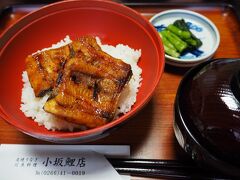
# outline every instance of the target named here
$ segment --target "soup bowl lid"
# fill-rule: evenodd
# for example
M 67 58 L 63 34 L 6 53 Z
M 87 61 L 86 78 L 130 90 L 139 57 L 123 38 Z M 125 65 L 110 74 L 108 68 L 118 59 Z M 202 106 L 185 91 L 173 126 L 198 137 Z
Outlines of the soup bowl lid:
M 222 166 L 217 163 L 211 163 L 216 165 L 218 169 L 226 171 L 230 174 L 234 171 L 240 177 L 239 169 L 240 171 L 240 100 L 240 59 L 216 59 L 214 60 L 205 62 L 191 69 L 184 77 L 179 87 L 175 102 L 175 124 L 182 126 L 182 129 L 187 135 L 196 145 L 204 156 L 211 158 L 213 162 L 221 162 Z M 208 163 L 208 160 L 201 158 Z

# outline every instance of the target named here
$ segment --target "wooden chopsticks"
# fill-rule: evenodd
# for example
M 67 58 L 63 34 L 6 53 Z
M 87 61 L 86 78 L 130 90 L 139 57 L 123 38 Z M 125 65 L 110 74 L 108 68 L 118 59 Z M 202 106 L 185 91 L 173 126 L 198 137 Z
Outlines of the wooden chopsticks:
M 151 177 L 157 178 L 174 179 L 202 179 L 206 180 L 211 179 L 220 180 L 227 179 L 227 178 L 215 172 L 207 172 L 192 162 L 182 162 L 174 160 L 166 160 L 144 159 L 122 159 L 108 158 L 109 161 L 117 171 L 121 174 L 129 174 L 134 176 Z

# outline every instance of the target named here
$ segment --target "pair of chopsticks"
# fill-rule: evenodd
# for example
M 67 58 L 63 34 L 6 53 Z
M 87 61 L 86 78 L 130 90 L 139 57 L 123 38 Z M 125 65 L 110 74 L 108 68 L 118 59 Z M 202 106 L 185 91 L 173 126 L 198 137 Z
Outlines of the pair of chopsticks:
M 108 158 L 109 161 L 113 166 L 118 173 L 123 174 L 129 174 L 133 176 L 150 177 L 155 178 L 176 179 L 201 179 L 205 180 L 211 179 L 220 180 L 227 179 L 225 177 L 215 173 L 215 174 L 211 172 L 207 172 L 196 165 L 192 162 L 182 162 L 174 160 L 162 160 L 140 159 L 122 159 Z

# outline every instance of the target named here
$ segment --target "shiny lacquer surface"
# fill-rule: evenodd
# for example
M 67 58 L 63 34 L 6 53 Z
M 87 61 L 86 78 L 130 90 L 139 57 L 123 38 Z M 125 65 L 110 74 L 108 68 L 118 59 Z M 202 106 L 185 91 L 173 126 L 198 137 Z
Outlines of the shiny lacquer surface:
M 230 59 L 220 59 L 205 65 L 198 69 L 195 74 L 190 74 L 192 76 L 185 79 L 185 83 L 181 86 L 182 88 L 179 95 L 179 105 L 182 117 L 189 129 L 194 135 L 210 153 L 223 160 L 235 165 L 239 166 L 240 136 L 240 120 L 239 83 L 239 70 L 240 63 L 239 59 L 234 60 Z
M 8 122 L 20 130 L 34 137 L 52 142 L 65 143 L 81 143 L 95 140 L 108 135 L 121 124 L 125 122 L 142 108 L 149 100 L 157 86 L 164 69 L 164 52 L 160 37 L 153 27 L 145 18 L 135 11 L 125 6 L 108 1 L 83 1 L 63 1 L 48 5 L 34 12 L 27 15 L 6 31 L 2 37 L 0 45 L 1 50 L 0 55 L 0 84 L 6 84 L 6 86 L 0 86 L 0 106 L 1 108 L 0 115 L 4 114 L 3 118 Z M 22 113 L 19 108 L 21 101 L 21 91 L 23 84 L 21 80 L 21 74 L 26 68 L 31 82 L 34 72 L 30 72 L 29 63 L 25 62 L 26 57 L 31 53 L 57 42 L 68 35 L 69 35 L 73 40 L 85 35 L 98 36 L 104 44 L 114 44 L 119 43 L 126 44 L 135 49 L 141 49 L 142 53 L 139 65 L 142 69 L 142 76 L 141 87 L 138 92 L 136 101 L 129 112 L 114 120 L 100 126 L 81 131 L 68 132 L 60 131 L 49 131 L 45 128 L 40 126 Z M 86 25 L 83 26 L 75 21 L 75 19 L 81 19 L 81 23 Z M 10 68 L 15 70 L 9 74 Z M 49 106 L 45 106 L 46 110 L 49 111 Z M 85 120 L 92 121 L 86 117 Z M 35 78 L 38 74 L 36 70 Z M 111 71 L 106 71 L 109 75 Z M 34 83 L 39 82 L 34 79 Z M 138 36 L 137 40 L 134 36 Z M 129 29 L 124 28 L 129 26 Z
M 173 130 L 173 106 L 178 86 L 183 76 L 189 68 L 178 68 L 167 65 L 160 82 L 157 87 L 149 103 L 126 124 L 106 138 L 87 144 L 127 144 L 131 146 L 131 157 L 136 158 L 171 159 L 188 159 L 189 157 L 181 148 L 175 138 Z M 219 30 L 221 38 L 220 45 L 213 58 L 235 58 L 240 57 L 240 39 L 235 37 L 240 37 L 240 26 L 233 9 L 229 7 L 222 6 L 219 1 L 219 5 L 215 6 L 207 6 L 204 4 L 188 6 L 187 4 L 180 5 L 176 4 L 171 6 L 167 5 L 146 6 L 129 6 L 139 12 L 148 19 L 157 13 L 166 10 L 178 8 L 196 11 L 204 15 L 213 21 Z M 33 138 L 20 132 L 1 119 L 0 122 L 0 143 L 34 144 L 46 144 L 47 142 Z M 21 9 L 12 13 L 0 20 L 0 34 L 8 27 L 14 23 L 25 14 L 29 13 L 29 9 Z M 132 179 L 142 179 L 138 177 L 132 177 Z

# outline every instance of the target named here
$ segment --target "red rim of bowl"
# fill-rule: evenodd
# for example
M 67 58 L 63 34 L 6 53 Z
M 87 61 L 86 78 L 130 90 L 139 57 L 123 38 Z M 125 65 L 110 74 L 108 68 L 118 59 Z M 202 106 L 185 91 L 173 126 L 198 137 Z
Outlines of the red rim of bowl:
M 21 18 L 14 24 L 4 31 L 0 39 L 4 38 L 8 33 L 12 34 L 15 30 L 18 34 L 25 27 L 33 22 L 33 21 L 28 22 L 27 17 L 28 18 L 37 14 L 38 13 L 43 13 L 48 10 L 59 5 L 62 6 L 66 4 L 73 3 L 87 3 L 92 2 L 95 6 L 97 2 L 99 7 L 101 7 L 101 5 L 106 8 L 106 6 L 114 7 L 119 10 L 118 12 L 114 11 L 114 12 L 131 20 L 135 23 L 139 25 L 145 32 L 149 34 L 149 32 L 143 27 L 142 23 L 150 29 L 157 39 L 158 40 L 153 40 L 153 36 L 149 35 L 154 43 L 154 45 L 157 50 L 159 60 L 163 60 L 162 65 L 158 60 L 158 69 L 159 69 L 156 80 L 154 81 L 151 90 L 147 93 L 149 94 L 142 99 L 144 103 L 140 104 L 136 107 L 134 107 L 127 113 L 123 116 L 104 125 L 99 127 L 83 131 L 63 133 L 57 135 L 51 135 L 53 136 L 48 135 L 46 136 L 40 133 L 34 133 L 30 131 L 20 124 L 15 124 L 11 122 L 13 121 L 8 121 L 9 117 L 0 104 L 0 116 L 9 123 L 17 128 L 23 132 L 31 136 L 39 138 L 48 140 L 53 138 L 54 139 L 71 139 L 79 138 L 83 136 L 86 137 L 98 134 L 102 134 L 106 130 L 110 129 L 122 123 L 131 116 L 137 113 L 141 109 L 145 106 L 152 96 L 154 91 L 160 80 L 164 69 L 165 60 L 164 53 L 158 53 L 160 52 L 164 52 L 162 42 L 157 32 L 154 27 L 150 24 L 148 20 L 144 18 L 141 14 L 130 8 L 118 3 L 109 1 L 93 0 L 89 1 L 85 0 L 77 1 L 79 0 L 71 0 L 69 1 L 65 1 L 53 3 L 45 6 L 35 11 L 28 14 Z M 15 37 L 13 36 L 9 38 L 7 36 L 4 44 L 4 42 L 0 43 L 0 47 L 3 47 L 0 53 L 0 56 L 4 50 L 9 42 Z M 127 17 L 126 14 L 120 14 L 121 10 L 129 12 Z M 26 26 L 21 27 L 21 23 L 26 23 Z M 39 17 L 34 19 L 35 20 L 39 19 Z M 27 22 L 22 22 L 26 20 Z M 53 13 L 55 12 L 50 12 Z

